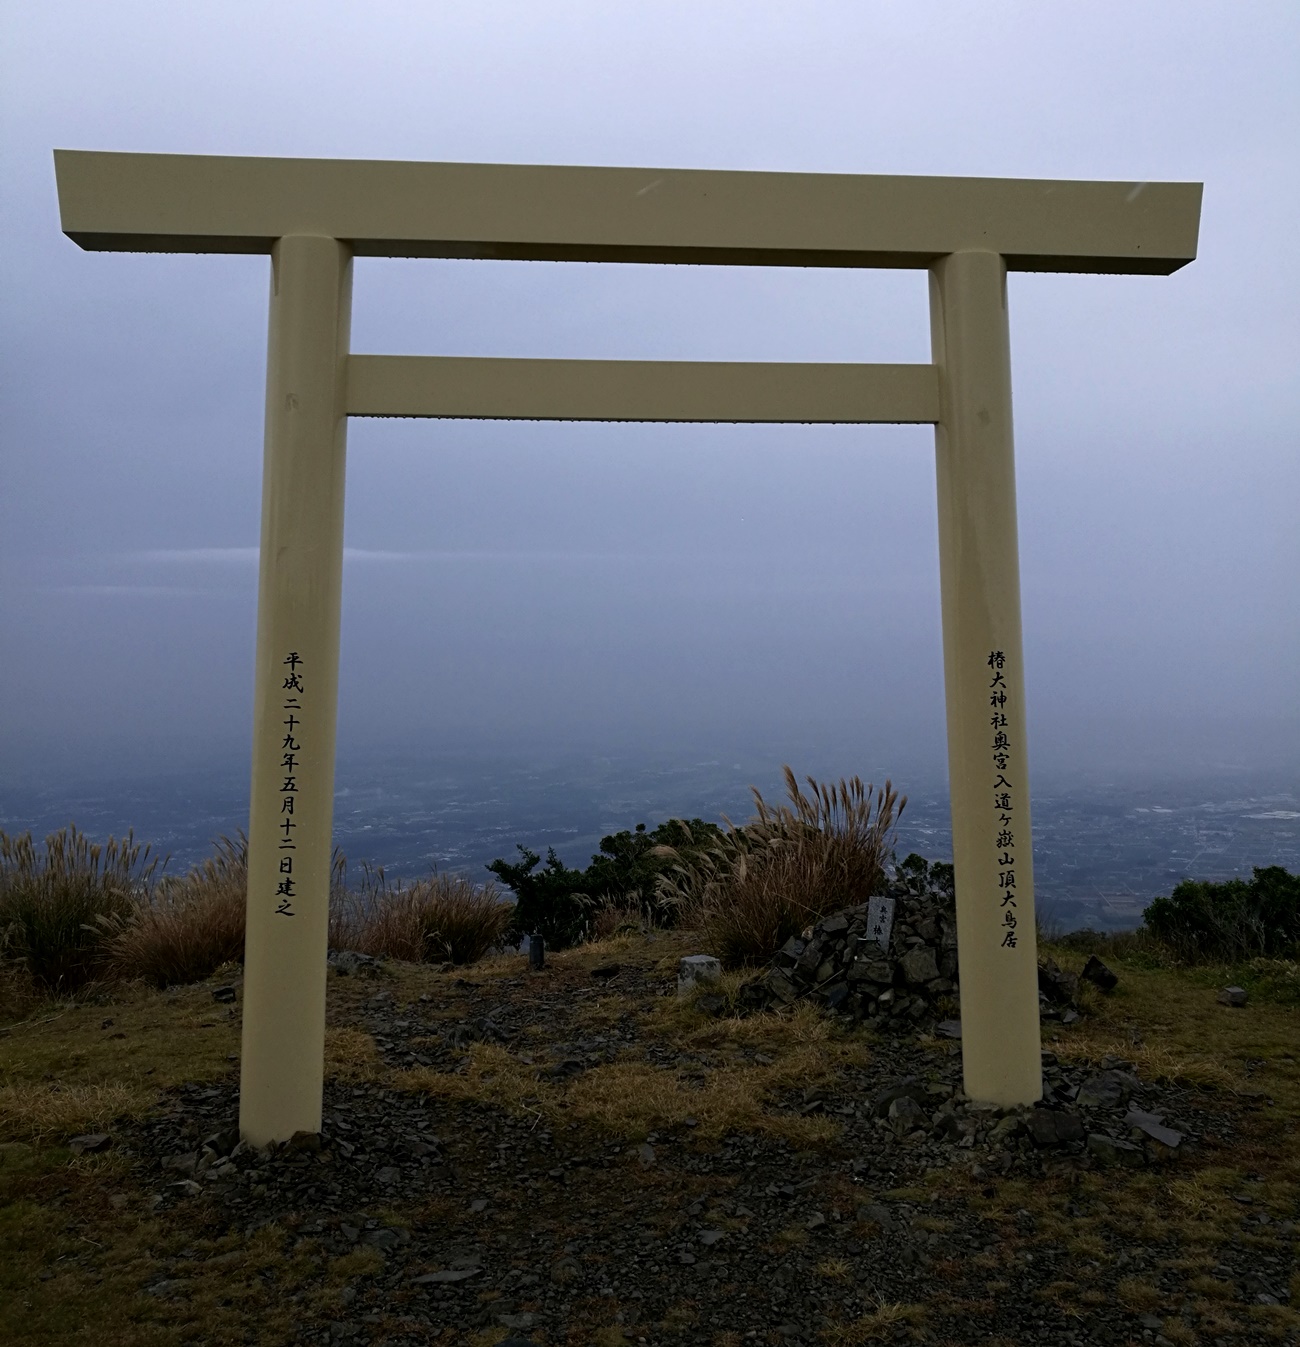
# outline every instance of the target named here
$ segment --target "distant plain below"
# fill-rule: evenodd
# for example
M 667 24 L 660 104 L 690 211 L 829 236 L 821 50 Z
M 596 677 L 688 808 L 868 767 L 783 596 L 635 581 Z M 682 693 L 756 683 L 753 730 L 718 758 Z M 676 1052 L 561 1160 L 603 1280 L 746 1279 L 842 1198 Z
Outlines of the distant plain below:
M 703 759 L 629 752 L 604 757 L 446 754 L 439 757 L 341 755 L 336 780 L 335 838 L 354 870 L 364 861 L 383 866 L 389 878 L 414 878 L 436 867 L 486 879 L 485 864 L 523 844 L 544 856 L 551 846 L 568 865 L 584 866 L 605 834 L 678 816 L 743 822 L 753 815 L 752 784 L 770 804 L 785 799 L 779 762 L 732 757 Z M 1300 798 L 1293 775 L 1236 770 L 1164 780 L 1033 780 L 1034 877 L 1040 918 L 1064 928 L 1130 929 L 1140 923 L 1143 907 L 1184 878 L 1223 879 L 1269 864 L 1300 872 Z M 0 782 L 0 830 L 44 835 L 72 822 L 97 841 L 133 828 L 137 837 L 168 857 L 168 873 L 180 872 L 211 854 L 213 839 L 247 829 L 247 771 L 229 767 L 185 774 L 139 771 L 110 781 Z M 895 784 L 910 797 L 898 825 L 897 855 L 919 851 L 933 861 L 952 859 L 947 786 L 936 776 L 928 781 Z

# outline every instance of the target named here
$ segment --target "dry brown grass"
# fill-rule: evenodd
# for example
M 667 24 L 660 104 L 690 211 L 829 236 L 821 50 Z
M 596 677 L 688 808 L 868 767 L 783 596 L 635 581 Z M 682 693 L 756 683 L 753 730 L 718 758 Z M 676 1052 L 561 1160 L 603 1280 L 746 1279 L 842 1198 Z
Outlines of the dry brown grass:
M 181 879 L 166 880 L 128 913 L 115 919 L 103 946 L 107 975 L 129 980 L 138 979 L 159 988 L 202 981 L 223 965 L 243 958 L 247 884 L 247 843 L 241 833 L 238 842 L 222 836 L 216 843 L 216 854 Z
M 784 767 L 789 805 L 770 806 L 755 788 L 756 820 L 740 828 L 729 823 L 723 838 L 688 863 L 665 847 L 661 853 L 678 862 L 657 880 L 660 900 L 681 909 L 682 924 L 701 933 L 711 950 L 730 968 L 765 962 L 790 937 L 823 915 L 864 901 L 879 888 L 893 841 L 895 824 L 906 803 L 887 782 L 879 791 L 855 778 L 829 786 L 808 778 L 809 794 L 800 789 L 792 769 Z
M 394 1076 L 396 1087 L 441 1098 L 490 1103 L 516 1114 L 544 1118 L 549 1124 L 582 1123 L 628 1140 L 640 1140 L 654 1132 L 693 1122 L 696 1137 L 712 1141 L 730 1133 L 765 1134 L 811 1148 L 828 1143 L 840 1134 L 839 1124 L 823 1116 L 808 1117 L 771 1111 L 772 1098 L 784 1090 L 831 1079 L 834 1065 L 817 1045 L 798 1046 L 768 1066 L 725 1066 L 695 1074 L 655 1067 L 632 1057 L 597 1067 L 576 1078 L 566 1090 L 537 1079 L 536 1071 L 495 1044 L 473 1044 L 461 1070 L 445 1073 L 422 1067 Z
M 19 1139 L 38 1144 L 48 1137 L 64 1137 L 95 1130 L 104 1130 L 116 1118 L 126 1115 L 140 1116 L 154 1102 L 157 1092 L 122 1084 L 87 1084 L 67 1085 L 41 1081 L 0 1085 L 0 1135 L 7 1139 Z
M 460 876 L 440 873 L 408 885 L 388 886 L 381 870 L 367 871 L 362 889 L 339 894 L 331 915 L 330 943 L 334 947 L 411 962 L 450 962 L 462 965 L 476 961 L 504 939 L 513 910 L 493 884 L 479 886 Z
M 385 1070 L 373 1037 L 369 1033 L 353 1028 L 326 1028 L 324 1057 L 326 1078 L 353 1081 L 372 1081 L 380 1078 Z
M 869 1342 L 896 1339 L 901 1336 L 918 1338 L 927 1317 L 926 1308 L 921 1305 L 881 1300 L 874 1310 L 850 1323 L 833 1325 L 824 1330 L 822 1335 L 831 1347 L 858 1347 Z
M 598 908 L 593 917 L 590 928 L 590 943 L 598 943 L 623 935 L 634 935 L 642 932 L 646 925 L 639 905 L 618 905 L 610 904 Z

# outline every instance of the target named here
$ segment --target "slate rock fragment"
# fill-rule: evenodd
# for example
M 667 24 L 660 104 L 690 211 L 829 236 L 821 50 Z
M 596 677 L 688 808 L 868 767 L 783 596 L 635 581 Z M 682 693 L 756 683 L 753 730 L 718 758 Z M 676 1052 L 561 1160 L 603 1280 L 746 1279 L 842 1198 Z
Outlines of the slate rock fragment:
M 1084 967 L 1080 976 L 1099 988 L 1103 992 L 1108 993 L 1114 989 L 1118 982 L 1118 976 L 1110 969 L 1095 954 L 1090 956 Z
M 1184 1139 L 1184 1134 L 1163 1124 L 1163 1115 L 1151 1114 L 1140 1110 L 1130 1109 L 1123 1120 L 1127 1126 L 1140 1132 L 1170 1149 L 1176 1149 Z
M 1025 1116 L 1025 1123 L 1030 1136 L 1036 1146 L 1044 1147 L 1085 1140 L 1085 1129 L 1081 1119 L 1073 1113 L 1049 1109 L 1033 1109 Z
M 97 1154 L 106 1151 L 112 1144 L 110 1135 L 102 1133 L 90 1133 L 73 1137 L 68 1142 L 68 1148 L 74 1155 L 91 1154 Z
M 1087 1136 L 1087 1148 L 1103 1165 L 1133 1168 L 1140 1168 L 1146 1165 L 1146 1155 L 1142 1149 L 1130 1142 L 1114 1138 L 1104 1134 L 1094 1133 Z
M 1104 1070 L 1087 1078 L 1080 1087 L 1075 1102 L 1080 1108 L 1117 1108 L 1127 1101 L 1130 1085 L 1124 1074 L 1115 1070 Z

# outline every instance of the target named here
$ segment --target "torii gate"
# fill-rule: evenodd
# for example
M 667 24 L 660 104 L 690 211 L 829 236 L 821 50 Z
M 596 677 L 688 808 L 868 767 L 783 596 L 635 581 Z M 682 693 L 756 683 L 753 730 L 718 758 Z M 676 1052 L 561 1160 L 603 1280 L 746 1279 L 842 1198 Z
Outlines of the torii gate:
M 1010 1107 L 1040 1098 L 1041 1078 L 1006 285 L 1008 270 L 1167 275 L 1196 257 L 1202 185 L 191 156 L 55 151 L 62 230 L 85 250 L 271 254 L 272 267 L 254 715 L 240 1129 L 254 1145 L 320 1129 L 343 536 L 345 441 L 348 416 L 696 422 L 931 423 L 935 425 L 943 645 L 959 945 L 964 1087 L 972 1098 Z M 928 269 L 934 363 L 907 365 L 540 360 L 352 355 L 349 350 L 352 256 Z

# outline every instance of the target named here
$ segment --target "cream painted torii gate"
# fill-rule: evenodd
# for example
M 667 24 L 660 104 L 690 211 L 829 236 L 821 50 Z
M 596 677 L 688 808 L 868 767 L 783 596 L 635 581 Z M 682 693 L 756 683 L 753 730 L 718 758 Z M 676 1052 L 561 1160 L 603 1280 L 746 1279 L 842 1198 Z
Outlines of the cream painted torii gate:
M 182 156 L 55 151 L 62 229 L 85 250 L 270 253 L 272 268 L 255 691 L 240 1127 L 253 1144 L 320 1129 L 343 532 L 345 440 L 347 416 L 714 422 L 931 423 L 935 424 L 943 642 L 958 925 L 965 1090 L 973 1098 L 1010 1106 L 1038 1099 L 1041 1082 L 1006 289 L 1007 270 L 1167 275 L 1196 257 L 1201 184 L 1080 182 Z M 351 257 L 384 256 L 928 269 L 930 277 L 933 364 L 897 365 L 530 360 L 350 355 Z

